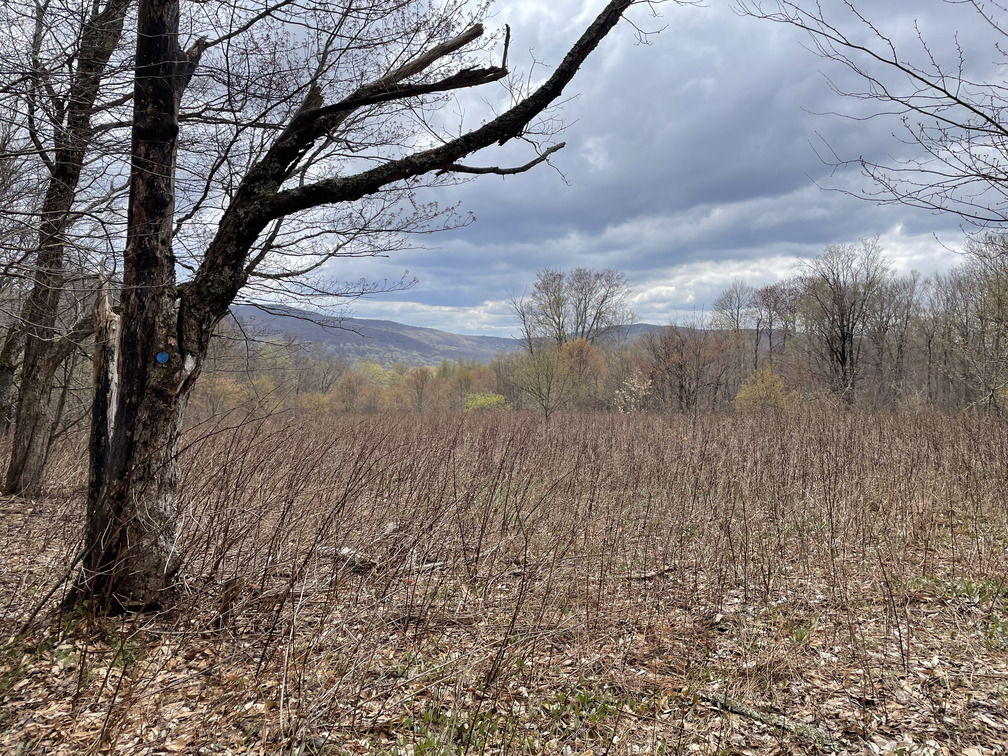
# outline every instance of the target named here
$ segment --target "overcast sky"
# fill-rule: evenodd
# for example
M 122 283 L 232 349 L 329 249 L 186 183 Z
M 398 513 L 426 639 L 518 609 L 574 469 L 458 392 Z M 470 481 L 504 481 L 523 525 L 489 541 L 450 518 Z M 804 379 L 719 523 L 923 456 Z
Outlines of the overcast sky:
M 575 77 L 563 115 L 568 125 L 561 138 L 568 144 L 552 159 L 557 171 L 545 165 L 527 174 L 505 178 L 485 176 L 461 186 L 438 190 L 439 201 L 460 203 L 478 219 L 465 229 L 423 238 L 426 248 L 376 260 L 344 262 L 332 270 L 346 278 L 396 279 L 406 270 L 419 281 L 408 291 L 359 300 L 351 314 L 464 333 L 511 335 L 516 330 L 506 303 L 508 292 L 529 289 L 539 268 L 614 267 L 628 275 L 641 321 L 661 324 L 706 309 L 735 276 L 760 286 L 791 274 L 798 258 L 814 256 L 827 245 L 878 235 L 898 271 L 919 270 L 926 274 L 954 265 L 964 236 L 959 219 L 896 206 L 883 206 L 819 187 L 872 188 L 857 172 L 837 173 L 817 155 L 830 148 L 844 158 L 886 158 L 902 149 L 892 134 L 900 128 L 897 120 L 854 121 L 834 113 L 858 114 L 865 105 L 833 94 L 825 76 L 843 82 L 843 73 L 802 46 L 808 40 L 796 30 L 732 13 L 729 0 L 709 0 L 705 6 L 660 5 L 658 19 L 645 7 L 633 7 L 629 17 L 643 29 L 665 29 L 641 46 L 630 23 L 622 22 Z M 511 70 L 527 70 L 531 59 L 555 64 L 603 4 L 603 0 L 500 0 L 487 26 L 512 26 Z M 915 20 L 940 56 L 954 51 L 955 32 L 978 65 L 993 65 L 997 54 L 967 7 L 934 0 L 865 0 L 862 9 L 912 51 Z M 467 162 L 489 162 L 493 156 L 479 155 Z M 841 3 L 823 0 L 828 11 Z

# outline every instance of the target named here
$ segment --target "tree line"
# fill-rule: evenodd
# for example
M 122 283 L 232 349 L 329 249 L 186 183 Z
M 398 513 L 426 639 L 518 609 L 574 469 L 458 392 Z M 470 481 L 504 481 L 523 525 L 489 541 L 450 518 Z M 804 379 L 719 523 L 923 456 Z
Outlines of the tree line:
M 822 397 L 846 405 L 877 409 L 927 408 L 1003 413 L 1008 401 L 1005 342 L 1008 325 L 1008 237 L 990 233 L 966 240 L 959 263 L 948 271 L 925 278 L 915 271 L 898 275 L 876 239 L 828 247 L 818 256 L 800 264 L 790 279 L 759 287 L 738 280 L 721 293 L 704 322 L 715 329 L 672 337 L 674 353 L 684 356 L 693 369 L 658 378 L 686 398 L 679 406 L 721 407 L 760 369 L 778 373 L 785 385 L 807 397 Z
M 556 412 L 722 412 L 750 406 L 777 407 L 800 402 L 889 410 L 924 408 L 1002 414 L 1008 406 L 1008 237 L 989 234 L 966 241 L 958 266 L 926 278 L 915 272 L 897 275 L 876 238 L 827 247 L 820 255 L 798 264 L 789 278 L 760 286 L 736 278 L 714 300 L 709 310 L 697 311 L 665 326 L 631 330 L 637 320 L 628 278 L 614 269 L 541 270 L 527 295 L 509 297 L 521 350 L 500 354 L 485 364 L 462 357 L 427 366 L 349 360 L 282 337 L 250 336 L 236 321 L 223 321 L 210 343 L 202 375 L 194 389 L 189 422 L 200 423 L 280 412 L 345 413 L 489 411 L 533 410 L 549 418 Z M 94 385 L 90 346 L 72 351 L 60 374 L 48 445 L 67 433 L 86 431 Z
M 694 413 L 780 407 L 799 402 L 878 410 L 928 409 L 1003 414 L 1008 408 L 1008 236 L 989 234 L 967 240 L 958 265 L 926 278 L 915 272 L 897 274 L 877 239 L 829 246 L 814 258 L 799 263 L 790 278 L 759 286 L 737 278 L 716 297 L 709 311 L 693 313 L 672 324 L 631 331 L 637 318 L 627 277 L 615 270 L 541 270 L 528 295 L 510 297 L 521 350 L 499 354 L 486 365 L 462 358 L 432 366 L 349 361 L 274 340 L 250 347 L 233 333 L 216 341 L 194 400 L 195 415 L 207 419 L 223 411 L 307 410 L 314 412 L 457 411 L 527 409 L 542 412 L 547 420 L 557 411 L 674 412 Z

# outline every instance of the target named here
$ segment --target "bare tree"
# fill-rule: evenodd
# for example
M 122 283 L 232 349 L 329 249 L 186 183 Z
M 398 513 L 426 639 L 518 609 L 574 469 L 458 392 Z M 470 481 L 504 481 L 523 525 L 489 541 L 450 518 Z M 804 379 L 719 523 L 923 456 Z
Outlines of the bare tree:
M 14 72 L 3 92 L 16 113 L 24 113 L 24 122 L 11 123 L 23 133 L 44 174 L 37 205 L 23 210 L 37 237 L 27 257 L 32 263 L 21 271 L 30 285 L 14 328 L 9 329 L 0 357 L 0 400 L 9 396 L 16 354 L 24 348 L 11 454 L 4 487 L 8 493 L 36 494 L 40 491 L 52 424 L 53 383 L 60 364 L 93 329 L 88 298 L 96 283 L 90 242 L 95 235 L 92 221 L 117 193 L 114 179 L 108 190 L 106 170 L 93 153 L 96 134 L 108 125 L 98 123 L 122 103 L 121 93 L 103 86 L 120 71 L 112 59 L 121 41 L 129 0 L 110 0 L 92 5 L 85 13 L 61 3 L 35 3 L 29 7 L 7 7 L 7 12 L 23 14 L 12 18 L 2 53 Z M 33 30 L 19 48 L 17 31 Z
M 295 363 L 296 377 L 296 393 L 318 393 L 325 394 L 331 391 L 344 373 L 350 368 L 351 362 L 346 358 L 335 354 L 317 353 L 306 353 L 303 346 Z
M 570 363 L 565 346 L 550 343 L 540 347 L 529 353 L 524 353 L 517 356 L 512 369 L 512 379 L 522 394 L 528 397 L 534 407 L 542 411 L 545 423 L 549 423 L 553 414 L 569 402 L 575 389 L 577 377 Z
M 719 294 L 712 304 L 712 325 L 727 330 L 738 332 L 744 331 L 752 327 L 754 287 L 741 279 L 735 278 L 728 287 Z
M 1000 71 L 1005 62 L 1005 42 L 1008 35 L 1008 8 L 1002 3 L 977 0 L 949 0 L 948 5 L 959 7 L 990 32 L 991 44 L 987 52 L 974 52 L 977 45 L 962 47 L 953 27 L 948 30 L 949 53 L 943 59 L 937 39 L 926 39 L 920 28 L 905 48 L 884 32 L 882 23 L 870 16 L 870 4 L 805 2 L 789 0 L 735 0 L 736 9 L 742 13 L 793 26 L 807 32 L 813 49 L 822 57 L 853 73 L 865 86 L 853 91 L 831 81 L 834 90 L 857 100 L 877 103 L 873 116 L 898 118 L 902 127 L 894 133 L 903 148 L 892 152 L 906 157 L 879 162 L 863 157 L 854 160 L 837 158 L 838 165 L 857 165 L 878 187 L 862 194 L 875 201 L 900 203 L 920 208 L 952 212 L 974 224 L 998 225 L 1008 222 L 1008 103 Z M 974 78 L 969 72 L 986 69 L 991 78 Z M 969 61 L 968 54 L 974 53 L 980 60 Z M 991 53 L 998 63 L 988 64 Z
M 761 287 L 753 292 L 752 301 L 757 328 L 754 369 L 758 369 L 758 361 L 760 337 L 761 333 L 765 333 L 767 342 L 767 358 L 770 369 L 773 365 L 774 342 L 775 328 L 778 324 L 778 299 L 780 291 L 779 283 Z
M 532 294 L 527 297 L 511 296 L 510 305 L 519 321 L 523 343 L 530 354 L 535 352 L 540 345 L 544 344 L 557 349 L 569 339 L 573 315 L 568 290 L 566 273 L 557 269 L 545 268 L 538 271 Z
M 672 324 L 663 329 L 646 334 L 642 340 L 647 361 L 647 375 L 656 399 L 668 409 L 689 413 L 696 419 L 702 409 L 715 409 L 726 394 L 726 374 L 730 369 L 725 357 L 730 336 L 722 330 L 711 329 L 709 322 L 696 314 L 681 324 Z M 728 389 L 728 399 L 735 395 Z
M 941 358 L 939 364 L 948 389 L 957 402 L 993 413 L 1003 413 L 1008 402 L 1008 242 L 1003 235 L 989 234 L 969 241 L 966 247 L 967 261 L 946 275 L 936 279 L 934 285 L 937 296 L 933 301 L 937 306 L 934 315 L 940 325 L 935 336 L 936 350 Z
M 624 333 L 636 320 L 636 314 L 629 303 L 631 289 L 625 275 L 611 268 L 596 271 L 582 268 L 566 273 L 558 269 L 544 268 L 538 272 L 531 296 L 511 296 L 509 303 L 519 322 L 522 341 L 527 352 L 533 352 L 538 344 L 547 343 L 559 346 L 578 339 L 584 339 L 592 345 L 610 340 Z
M 871 304 L 891 275 L 889 267 L 876 238 L 858 244 L 830 245 L 821 255 L 804 263 L 804 301 L 805 325 L 830 387 L 849 403 L 853 403 L 865 332 Z
M 792 278 L 759 288 L 753 293 L 753 306 L 759 313 L 758 318 L 767 341 L 767 354 L 768 364 L 772 368 L 775 354 L 786 349 L 788 339 L 795 334 L 795 321 L 798 302 L 801 296 L 802 286 Z
M 759 310 L 754 305 L 755 287 L 736 277 L 715 299 L 712 304 L 711 325 L 727 332 L 726 347 L 730 366 L 729 373 L 730 386 L 729 391 L 734 395 L 740 388 L 748 373 L 748 355 L 751 348 L 753 356 L 753 369 L 755 369 L 760 345 L 760 325 L 756 319 Z
M 916 271 L 904 276 L 895 276 L 882 283 L 869 305 L 866 329 L 866 335 L 871 348 L 872 375 L 865 376 L 873 382 L 874 404 L 881 407 L 892 406 L 903 398 L 906 392 L 907 361 L 911 326 L 918 311 L 920 288 L 920 275 Z
M 456 33 L 450 23 L 432 28 L 417 7 L 393 3 L 389 14 L 404 9 L 403 21 L 413 21 L 406 29 L 390 37 L 393 26 L 355 6 L 310 6 L 310 13 L 330 12 L 329 23 L 317 26 L 323 39 L 337 39 L 344 33 L 369 32 L 385 40 L 357 59 L 371 64 L 357 69 L 353 55 L 342 63 L 370 76 L 351 89 L 335 93 L 324 75 L 311 75 L 298 108 L 281 122 L 259 158 L 250 163 L 229 195 L 192 277 L 180 284 L 173 246 L 180 105 L 209 43 L 198 37 L 183 52 L 179 43 L 179 0 L 139 0 L 131 173 L 115 423 L 100 492 L 89 498 L 83 590 L 130 605 L 156 602 L 180 566 L 176 538 L 179 434 L 184 411 L 216 325 L 273 249 L 270 243 L 286 220 L 326 205 L 359 210 L 366 222 L 368 201 L 390 187 L 415 187 L 427 176 L 518 172 L 546 161 L 548 149 L 518 168 L 474 167 L 458 162 L 496 143 L 532 136 L 530 125 L 562 92 L 583 62 L 620 19 L 633 0 L 611 0 L 542 85 L 482 125 L 420 148 L 383 139 L 387 103 L 408 104 L 421 113 L 429 97 L 489 83 L 507 77 L 506 56 L 500 65 L 471 65 L 462 52 L 484 34 L 482 25 L 474 24 Z M 312 161 L 320 150 L 345 151 L 343 139 L 349 127 L 386 146 L 366 164 L 351 159 L 325 167 Z M 310 72 L 326 72 L 332 45 L 321 46 L 326 53 Z M 323 263 L 313 258 L 296 272 L 307 275 Z M 369 2 L 367 12 L 376 14 L 384 6 Z
M 619 335 L 635 322 L 637 317 L 629 302 L 631 290 L 628 280 L 624 274 L 612 268 L 594 271 L 578 267 L 568 275 L 568 295 L 570 302 L 571 316 L 569 341 L 584 339 L 591 345 L 605 341 Z
M 426 407 L 431 391 L 434 373 L 431 368 L 424 366 L 414 368 L 407 374 L 404 383 L 412 408 L 416 411 L 423 411 Z

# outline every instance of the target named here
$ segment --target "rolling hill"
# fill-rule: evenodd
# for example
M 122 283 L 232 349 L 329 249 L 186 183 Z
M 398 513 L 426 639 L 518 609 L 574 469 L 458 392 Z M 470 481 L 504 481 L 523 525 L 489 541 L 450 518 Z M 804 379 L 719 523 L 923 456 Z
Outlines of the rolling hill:
M 269 313 L 250 305 L 232 306 L 232 314 L 248 332 L 264 337 L 284 336 L 315 347 L 322 351 L 352 360 L 370 360 L 386 365 L 400 361 L 413 365 L 438 365 L 442 360 L 473 359 L 486 363 L 499 352 L 513 352 L 519 348 L 518 339 L 454 334 L 434 329 L 405 325 L 391 321 L 354 318 L 338 319 L 292 308 L 272 307 Z

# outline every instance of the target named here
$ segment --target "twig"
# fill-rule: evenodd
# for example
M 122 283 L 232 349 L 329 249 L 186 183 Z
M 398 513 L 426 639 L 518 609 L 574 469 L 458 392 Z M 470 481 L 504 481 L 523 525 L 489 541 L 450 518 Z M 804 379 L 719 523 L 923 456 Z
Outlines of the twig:
M 758 710 L 751 706 L 729 697 L 725 694 L 717 694 L 701 691 L 696 694 L 701 699 L 731 712 L 788 732 L 815 743 L 820 746 L 834 751 L 838 750 L 837 745 L 829 735 L 816 727 L 791 720 L 784 716 Z
M 649 580 L 658 577 L 667 575 L 673 572 L 675 568 L 670 567 L 660 570 L 654 570 L 647 572 L 627 573 L 626 578 L 633 581 L 640 581 Z

